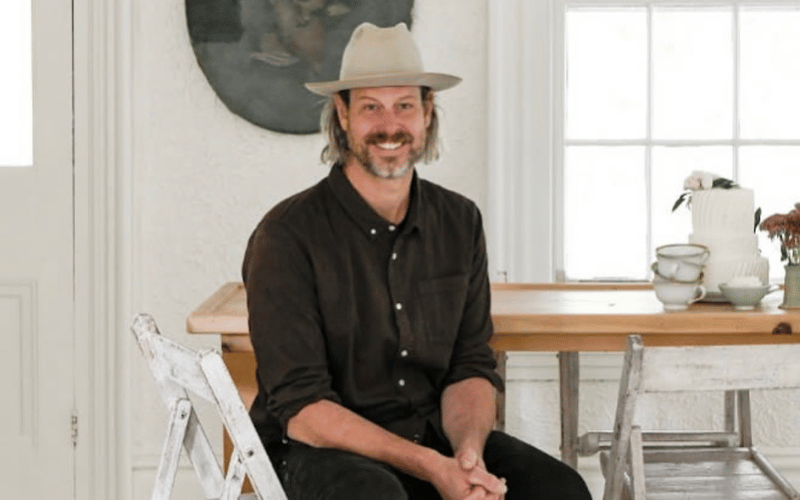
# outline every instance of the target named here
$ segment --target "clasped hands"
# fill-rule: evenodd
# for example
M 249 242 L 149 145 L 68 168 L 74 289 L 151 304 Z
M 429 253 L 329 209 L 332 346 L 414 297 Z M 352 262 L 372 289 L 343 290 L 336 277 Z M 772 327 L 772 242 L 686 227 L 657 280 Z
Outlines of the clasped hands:
M 447 458 L 444 466 L 441 484 L 434 484 L 444 500 L 503 500 L 507 491 L 505 480 L 497 477 L 487 471 L 482 457 L 472 448 L 466 448 L 458 452 L 455 457 Z

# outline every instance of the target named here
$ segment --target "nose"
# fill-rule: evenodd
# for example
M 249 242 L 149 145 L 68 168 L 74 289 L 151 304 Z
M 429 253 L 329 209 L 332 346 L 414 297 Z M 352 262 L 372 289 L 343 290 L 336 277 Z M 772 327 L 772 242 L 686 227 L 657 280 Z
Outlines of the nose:
M 384 110 L 378 118 L 378 127 L 390 135 L 402 130 L 403 130 L 402 122 L 393 110 Z

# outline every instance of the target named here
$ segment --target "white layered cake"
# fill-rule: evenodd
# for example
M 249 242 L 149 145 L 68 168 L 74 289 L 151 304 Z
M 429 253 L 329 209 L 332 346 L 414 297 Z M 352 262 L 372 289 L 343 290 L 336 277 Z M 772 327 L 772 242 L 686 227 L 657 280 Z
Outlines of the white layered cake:
M 736 277 L 757 276 L 763 285 L 768 283 L 769 273 L 768 259 L 761 256 L 758 247 L 757 236 L 754 232 L 754 197 L 752 189 L 738 188 L 730 189 L 709 189 L 697 190 L 692 193 L 691 206 L 693 232 L 689 237 L 689 242 L 703 245 L 709 248 L 711 254 L 704 268 L 704 285 L 708 293 L 719 293 L 719 284 L 728 282 Z

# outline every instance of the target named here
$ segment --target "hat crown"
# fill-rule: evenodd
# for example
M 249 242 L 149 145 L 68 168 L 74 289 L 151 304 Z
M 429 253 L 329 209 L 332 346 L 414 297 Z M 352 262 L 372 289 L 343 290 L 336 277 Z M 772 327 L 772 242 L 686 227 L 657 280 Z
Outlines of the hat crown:
M 420 53 L 405 23 L 400 23 L 391 28 L 380 28 L 370 23 L 363 23 L 356 29 L 343 53 L 340 75 L 341 80 L 379 75 L 384 75 L 400 73 L 420 73 L 424 71 Z
M 363 23 L 356 28 L 343 52 L 339 80 L 324 82 L 309 82 L 305 84 L 307 89 L 320 95 L 331 95 L 342 90 L 369 87 L 404 86 L 424 86 L 436 91 L 452 88 L 462 80 L 458 77 L 441 73 L 424 72 L 420 52 L 406 24 L 400 23 L 393 27 L 382 28 L 370 23 Z

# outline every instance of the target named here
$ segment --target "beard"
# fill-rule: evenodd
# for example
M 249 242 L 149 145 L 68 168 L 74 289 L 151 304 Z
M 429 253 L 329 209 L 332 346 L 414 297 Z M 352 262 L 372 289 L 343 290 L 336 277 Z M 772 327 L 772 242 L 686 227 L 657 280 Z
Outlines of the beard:
M 382 179 L 397 179 L 405 176 L 423 156 L 423 148 L 413 148 L 413 137 L 410 133 L 401 131 L 390 136 L 384 132 L 370 134 L 364 140 L 363 146 L 351 149 L 351 153 L 366 172 L 375 177 Z M 382 143 L 396 143 L 402 146 L 406 144 L 411 145 L 410 154 L 404 163 L 399 160 L 384 160 L 374 158 L 369 151 L 369 146 Z M 353 142 L 351 137 L 349 142 Z

